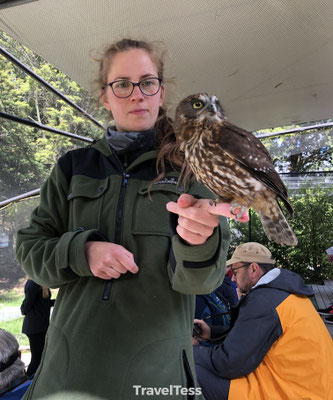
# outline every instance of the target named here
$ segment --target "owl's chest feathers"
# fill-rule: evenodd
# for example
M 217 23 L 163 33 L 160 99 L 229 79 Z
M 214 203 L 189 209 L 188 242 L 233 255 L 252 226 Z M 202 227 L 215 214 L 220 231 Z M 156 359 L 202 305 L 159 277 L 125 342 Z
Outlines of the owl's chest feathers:
M 191 142 L 186 144 L 185 149 L 185 158 L 197 180 L 201 182 L 219 197 L 223 197 L 227 195 L 243 197 L 244 196 L 251 198 L 257 192 L 263 189 L 263 185 L 249 174 L 246 170 L 242 168 L 234 158 L 226 152 L 223 151 L 218 143 L 214 143 L 213 138 L 211 134 L 202 134 L 191 138 Z

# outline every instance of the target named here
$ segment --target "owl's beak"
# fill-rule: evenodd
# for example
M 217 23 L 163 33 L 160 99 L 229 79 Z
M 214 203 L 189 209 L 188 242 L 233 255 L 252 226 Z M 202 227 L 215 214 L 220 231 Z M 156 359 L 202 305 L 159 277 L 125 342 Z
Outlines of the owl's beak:
M 207 108 L 210 113 L 215 114 L 217 113 L 217 109 L 215 104 L 214 103 L 210 103 Z
M 214 101 L 210 102 L 209 102 L 203 110 L 203 118 L 207 118 L 208 120 L 217 121 L 221 121 L 222 117 L 220 111 L 218 107 Z

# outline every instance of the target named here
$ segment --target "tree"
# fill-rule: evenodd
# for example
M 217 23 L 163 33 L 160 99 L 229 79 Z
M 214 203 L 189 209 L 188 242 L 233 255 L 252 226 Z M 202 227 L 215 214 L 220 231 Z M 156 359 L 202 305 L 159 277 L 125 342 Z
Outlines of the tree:
M 333 156 L 333 128 L 329 127 L 297 133 L 293 133 L 288 135 L 264 139 L 263 142 L 270 152 L 277 170 L 281 172 L 286 172 L 327 171 L 332 170 Z M 279 129 L 275 128 L 274 130 L 266 130 L 260 132 L 271 133 Z M 329 121 L 319 121 L 318 123 L 323 122 Z M 297 127 L 289 127 L 291 129 Z
M 39 187 L 49 174 L 51 168 L 59 157 L 67 151 L 78 146 L 82 146 L 82 142 L 61 136 L 3 120 L 0 120 L 0 145 L 3 150 L 0 156 L 1 167 L 0 180 L 1 187 L 6 189 L 1 192 L 1 200 Z M 42 124 L 83 136 L 94 138 L 100 138 L 103 133 L 100 129 L 64 102 L 6 59 L 0 56 L 0 109 L 4 112 L 35 121 Z M 96 119 L 105 120 L 106 113 L 96 108 L 96 100 L 69 78 L 28 49 L 16 42 L 5 33 L 0 30 L 0 45 L 8 49 L 11 53 L 53 86 L 89 113 L 94 114 Z
M 251 223 L 251 240 L 259 242 L 270 248 L 279 265 L 297 271 L 306 279 L 319 281 L 324 278 L 333 277 L 332 267 L 325 261 L 324 250 L 333 244 L 333 234 L 331 228 L 333 214 L 332 197 L 330 190 L 304 188 L 292 196 L 292 203 L 296 212 L 296 218 L 291 223 L 300 243 L 295 247 L 281 247 L 269 241 L 263 232 L 258 216 L 252 212 Z M 0 119 L 0 182 L 1 188 L 0 201 L 39 187 L 49 174 L 50 170 L 61 154 L 83 144 L 78 141 Z M 72 108 L 0 55 L 0 110 L 66 131 L 93 138 L 101 138 L 102 131 Z M 325 170 L 332 170 L 332 159 L 333 137 L 332 129 L 327 128 L 314 131 L 283 136 L 264 140 L 264 143 L 270 152 L 276 167 L 280 172 L 291 172 Z M 69 78 L 28 49 L 18 43 L 5 33 L 0 31 L 0 44 L 39 75 L 100 121 L 106 121 L 106 111 L 96 108 L 96 100 Z M 14 259 L 13 247 L 16 229 L 25 225 L 35 202 L 28 200 L 0 211 L 0 226 L 9 238 L 10 246 L 5 249 L 0 249 L 0 264 L 13 270 L 20 268 Z M 242 224 L 231 222 L 233 237 L 230 253 L 236 245 L 249 240 L 249 224 Z M 270 130 L 261 131 L 261 133 L 280 131 L 281 127 Z
M 295 218 L 290 223 L 299 241 L 298 245 L 294 247 L 290 247 L 280 246 L 268 240 L 264 233 L 257 213 L 251 212 L 251 237 L 249 237 L 249 225 L 233 222 L 231 224 L 233 235 L 232 246 L 232 251 L 238 244 L 250 241 L 256 241 L 268 247 L 272 253 L 274 258 L 279 266 L 286 268 L 298 273 L 308 282 L 321 282 L 325 279 L 333 279 L 333 269 L 332 264 L 328 263 L 325 256 L 325 249 L 329 248 L 333 243 L 333 233 L 332 229 L 333 213 L 333 194 L 331 189 L 313 189 L 304 187 L 291 197 L 291 201 L 295 211 Z
M 5 200 L 17 195 L 40 187 L 58 158 L 67 151 L 85 144 L 76 140 L 39 130 L 26 126 L 0 119 L 0 144 L 1 148 L 0 157 L 0 183 L 1 187 L 0 200 Z M 33 79 L 0 55 L 0 110 L 6 113 L 14 115 L 62 130 L 93 138 L 99 138 L 103 135 L 103 131 Z M 31 69 L 97 119 L 101 121 L 105 120 L 106 112 L 97 109 L 95 99 L 68 77 L 28 49 L 16 42 L 5 33 L 0 30 L 0 44 Z M 1 236 L 8 238 L 8 246 L 0 247 L 0 272 L 1 276 L 0 285 L 4 283 L 9 286 L 25 275 L 16 261 L 14 254 L 16 231 L 21 227 L 28 225 L 28 220 L 32 210 L 37 204 L 37 200 L 27 200 L 8 207 L 0 211 Z
M 29 218 L 32 211 L 38 204 L 38 199 L 34 198 L 16 203 L 5 209 L 0 211 L 0 223 L 2 235 L 6 237 L 8 241 L 4 247 L 0 246 L 0 290 L 4 288 L 8 289 L 16 285 L 19 279 L 24 277 L 25 275 L 21 267 L 15 258 L 15 251 L 14 251 L 16 239 L 16 233 L 19 228 L 29 225 Z

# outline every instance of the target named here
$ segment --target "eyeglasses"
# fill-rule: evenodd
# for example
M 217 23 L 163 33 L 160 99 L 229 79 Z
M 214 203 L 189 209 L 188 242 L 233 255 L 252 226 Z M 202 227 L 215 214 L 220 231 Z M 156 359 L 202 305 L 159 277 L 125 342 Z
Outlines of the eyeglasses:
M 247 263 L 239 267 L 234 269 L 232 267 L 231 270 L 234 276 L 238 275 L 237 274 L 237 273 L 236 271 L 242 268 L 247 267 L 252 263 Z
M 126 98 L 132 95 L 134 90 L 135 86 L 138 86 L 142 94 L 147 96 L 151 96 L 156 95 L 159 91 L 162 83 L 162 79 L 154 77 L 146 78 L 136 83 L 132 82 L 128 80 L 117 80 L 109 83 L 102 88 L 104 89 L 108 86 L 110 86 L 115 96 L 119 98 Z

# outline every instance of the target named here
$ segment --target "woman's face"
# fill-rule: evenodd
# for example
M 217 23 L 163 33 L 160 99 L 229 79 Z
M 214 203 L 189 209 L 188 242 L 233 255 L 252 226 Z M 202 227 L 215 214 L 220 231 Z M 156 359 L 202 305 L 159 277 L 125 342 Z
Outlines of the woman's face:
M 165 88 L 162 84 L 160 91 L 155 96 L 147 96 L 142 94 L 138 86 L 135 86 L 133 93 L 127 98 L 119 98 L 115 96 L 110 86 L 107 86 L 101 96 L 104 107 L 112 113 L 117 130 L 121 132 L 142 131 L 153 128 L 158 116 L 159 109 L 163 104 L 165 92 Z M 127 51 L 117 53 L 111 62 L 107 76 L 107 83 L 120 79 L 125 79 L 130 81 L 136 83 L 147 77 L 158 77 L 157 69 L 149 55 L 145 50 L 139 49 L 131 49 Z

